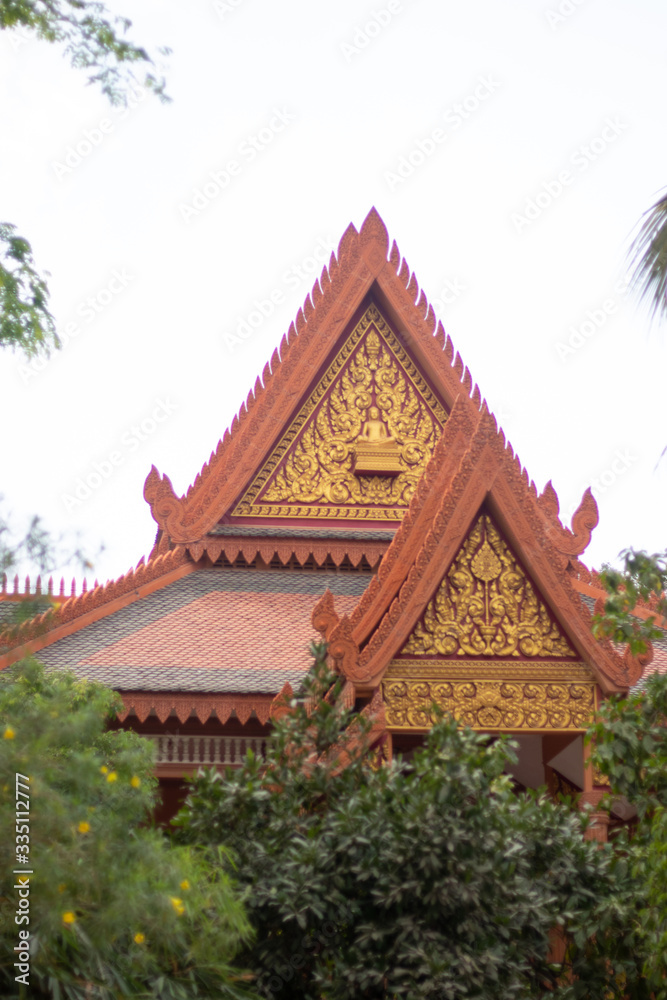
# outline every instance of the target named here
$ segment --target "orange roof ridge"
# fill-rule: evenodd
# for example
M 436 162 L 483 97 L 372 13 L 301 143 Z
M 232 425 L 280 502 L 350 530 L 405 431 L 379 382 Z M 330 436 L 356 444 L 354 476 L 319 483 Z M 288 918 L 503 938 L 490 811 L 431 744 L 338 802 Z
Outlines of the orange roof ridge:
M 7 635 L 9 651 L 0 657 L 0 670 L 26 654 L 41 649 L 67 634 L 71 634 L 87 623 L 87 619 L 94 613 L 96 620 L 115 610 L 118 602 L 132 593 L 140 588 L 145 587 L 184 567 L 194 567 L 184 547 L 179 546 L 166 553 L 145 561 L 143 556 L 137 565 L 114 581 L 110 581 L 69 599 L 63 603 L 21 624 L 18 628 Z
M 226 514 L 239 493 L 271 451 L 283 427 L 308 390 L 312 378 L 322 369 L 329 353 L 372 285 L 376 285 L 392 312 L 401 319 L 403 337 L 440 392 L 449 409 L 459 394 L 470 400 L 477 411 L 482 403 L 480 391 L 449 339 L 394 241 L 390 251 L 387 228 L 374 207 L 365 219 L 359 232 L 350 224 L 322 274 L 264 369 L 236 417 L 183 497 L 176 496 L 170 478 L 152 467 L 144 484 L 144 496 L 161 531 L 180 544 L 199 541 Z M 264 423 L 269 433 L 257 433 L 257 428 Z M 285 399 L 293 409 L 286 411 Z
M 565 623 L 580 653 L 589 661 L 605 691 L 624 689 L 638 678 L 642 667 L 637 661 L 619 656 L 608 641 L 596 641 L 591 634 L 591 614 L 576 592 L 568 568 L 573 548 L 579 552 L 590 537 L 592 521 L 597 519 L 597 508 L 589 490 L 584 495 L 574 532 L 566 530 L 552 513 L 546 514 L 527 475 L 485 405 L 462 459 L 447 467 L 444 432 L 437 452 L 429 464 L 438 466 L 433 487 L 438 499 L 436 514 L 419 521 L 419 508 L 427 505 L 423 493 L 416 493 L 403 532 L 398 532 L 382 560 L 399 568 L 394 579 L 383 587 L 386 570 L 378 571 L 379 583 L 369 586 L 349 620 L 344 616 L 331 632 L 330 648 L 340 670 L 358 684 L 376 686 L 387 663 L 402 646 L 421 611 L 439 584 L 445 568 L 450 565 L 483 503 L 489 501 L 505 533 L 561 621 Z M 458 419 L 453 412 L 449 422 Z

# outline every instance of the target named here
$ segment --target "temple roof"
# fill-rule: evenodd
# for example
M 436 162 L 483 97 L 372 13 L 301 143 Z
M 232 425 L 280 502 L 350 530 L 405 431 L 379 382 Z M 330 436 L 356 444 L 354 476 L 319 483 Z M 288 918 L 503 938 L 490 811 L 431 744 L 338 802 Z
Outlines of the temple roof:
M 184 496 L 177 497 L 168 477 L 152 467 L 143 492 L 159 527 L 158 541 L 185 544 L 201 541 L 221 524 L 244 523 L 257 516 L 274 525 L 277 517 L 311 527 L 307 520 L 319 514 L 339 526 L 352 517 L 377 528 L 378 520 L 399 519 L 409 503 L 411 461 L 419 479 L 454 400 L 463 395 L 478 410 L 481 396 L 408 267 L 394 242 L 390 249 L 387 229 L 374 208 L 358 231 L 351 225 L 289 330 L 255 384 L 238 416 Z M 381 484 L 405 506 L 401 512 L 393 501 L 364 502 L 366 483 L 350 469 L 348 444 L 359 439 L 359 423 L 378 400 L 387 428 L 402 447 L 400 484 Z M 341 408 L 346 408 L 348 423 L 345 434 L 337 419 Z M 311 466 L 318 461 L 328 474 L 318 478 Z M 362 398 L 352 399 L 355 380 L 359 382 Z M 386 389 L 401 399 L 387 399 Z
M 289 573 L 255 570 L 209 568 L 190 573 L 50 643 L 39 650 L 39 659 L 50 669 L 66 668 L 83 677 L 102 682 L 122 692 L 278 693 L 287 681 L 297 685 L 313 661 L 308 652 L 310 643 L 319 639 L 309 620 L 313 604 L 327 587 L 336 594 L 341 607 L 351 610 L 368 582 L 368 574 L 336 574 L 293 571 Z
M 163 715 L 170 705 L 185 718 L 198 692 L 217 697 L 218 717 L 229 711 L 228 695 L 238 696 L 241 713 L 265 713 L 258 699 L 298 680 L 309 665 L 307 647 L 316 634 L 310 623 L 330 641 L 332 655 L 354 686 L 373 691 L 437 600 L 447 601 L 447 574 L 475 529 L 487 536 L 484 560 L 507 559 L 550 635 L 589 666 L 604 692 L 623 691 L 638 678 L 642 665 L 592 638 L 590 610 L 580 596 L 593 579 L 579 560 L 598 521 L 597 505 L 587 490 L 569 528 L 560 523 L 557 495 L 549 482 L 540 496 L 503 435 L 394 242 L 390 249 L 386 227 L 373 208 L 358 233 L 352 225 L 235 420 L 185 496 L 177 498 L 167 477 L 152 469 L 143 490 L 159 529 L 150 558 L 117 580 L 66 600 L 63 594 L 54 610 L 20 626 L 0 660 L 0 668 L 33 651 L 50 667 L 66 666 L 131 694 L 141 713 L 157 698 Z
M 475 414 L 457 401 L 416 495 L 373 580 L 350 616 L 340 614 L 328 594 L 313 612 L 313 623 L 328 639 L 332 656 L 346 676 L 361 686 L 376 687 L 393 657 L 399 655 L 427 606 L 431 602 L 480 514 L 494 518 L 519 561 L 512 570 L 513 577 L 528 575 L 532 596 L 534 584 L 543 596 L 542 606 L 533 595 L 530 614 L 551 617 L 582 660 L 589 664 L 604 692 L 623 691 L 640 677 L 641 665 L 632 657 L 621 658 L 608 642 L 596 642 L 591 633 L 591 614 L 572 584 L 581 565 L 577 559 L 588 543 L 592 529 L 597 523 L 597 506 L 588 491 L 573 518 L 573 531 L 564 528 L 559 520 L 557 498 L 550 484 L 540 497 L 484 404 Z M 450 630 L 460 631 L 460 624 L 452 620 Z M 509 608 L 512 598 L 508 594 L 502 604 Z M 490 549 L 488 558 L 499 559 Z

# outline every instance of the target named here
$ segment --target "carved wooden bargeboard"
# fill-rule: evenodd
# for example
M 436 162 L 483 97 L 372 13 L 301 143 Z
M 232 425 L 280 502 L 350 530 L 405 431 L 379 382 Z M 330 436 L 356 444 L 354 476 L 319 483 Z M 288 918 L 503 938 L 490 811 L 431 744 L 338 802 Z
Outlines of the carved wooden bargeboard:
M 428 729 L 435 719 L 434 706 L 455 716 L 461 723 L 480 730 L 549 732 L 583 730 L 592 722 L 596 704 L 596 686 L 591 670 L 581 661 L 568 638 L 488 512 L 481 511 L 435 593 L 397 657 L 391 662 L 382 684 L 387 722 L 392 729 Z
M 397 522 L 401 519 L 424 472 L 448 414 L 375 305 L 369 306 L 300 410 L 283 437 L 232 513 L 237 517 L 316 518 Z

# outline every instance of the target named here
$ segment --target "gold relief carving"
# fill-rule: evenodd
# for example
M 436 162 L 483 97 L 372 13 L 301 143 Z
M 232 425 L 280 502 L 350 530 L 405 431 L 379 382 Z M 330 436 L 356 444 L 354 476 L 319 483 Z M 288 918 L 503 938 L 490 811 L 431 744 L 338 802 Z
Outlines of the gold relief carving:
M 489 515 L 481 514 L 458 553 L 450 569 L 401 652 L 410 655 L 423 655 L 503 657 L 576 657 L 576 653 L 540 598 Z
M 430 458 L 446 420 L 445 411 L 374 305 L 369 307 L 234 512 L 238 516 L 256 516 L 399 520 L 405 511 Z
M 586 685 L 595 682 L 591 669 L 582 662 L 544 661 L 525 661 L 506 659 L 451 661 L 444 663 L 442 659 L 431 659 L 421 658 L 393 660 L 390 664 L 385 675 L 385 680 L 396 678 L 415 680 L 420 679 L 441 680 L 445 672 L 449 681 L 458 680 L 466 680 L 471 678 L 519 681 L 560 682 L 571 684 L 582 682 Z
M 525 683 L 513 680 L 424 681 L 393 679 L 382 681 L 387 723 L 392 728 L 429 728 L 434 721 L 433 704 L 451 714 L 463 724 L 475 729 L 547 731 L 585 729 L 592 721 L 595 708 L 595 687 L 594 683 L 541 682 Z

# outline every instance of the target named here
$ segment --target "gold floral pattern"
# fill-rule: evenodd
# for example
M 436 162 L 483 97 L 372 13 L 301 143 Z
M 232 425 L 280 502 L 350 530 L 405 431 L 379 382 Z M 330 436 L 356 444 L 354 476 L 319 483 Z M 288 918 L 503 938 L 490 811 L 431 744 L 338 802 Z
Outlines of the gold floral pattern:
M 395 520 L 401 519 L 431 456 L 446 419 L 446 412 L 375 306 L 371 304 L 344 345 L 234 512 L 238 516 L 373 518 Z M 373 422 L 384 425 L 383 437 L 395 450 L 397 468 L 390 474 L 354 475 L 357 442 L 368 441 L 364 434 L 373 409 L 379 411 Z
M 451 714 L 464 725 L 483 730 L 585 730 L 592 721 L 595 708 L 595 683 L 540 681 L 531 682 L 478 679 L 467 681 L 392 679 L 382 683 L 387 723 L 391 728 L 429 728 L 435 720 L 434 705 Z
M 400 655 L 499 657 L 573 657 L 577 654 L 540 597 L 489 515 L 481 514 L 477 520 L 454 560 L 449 570 L 402 650 Z

